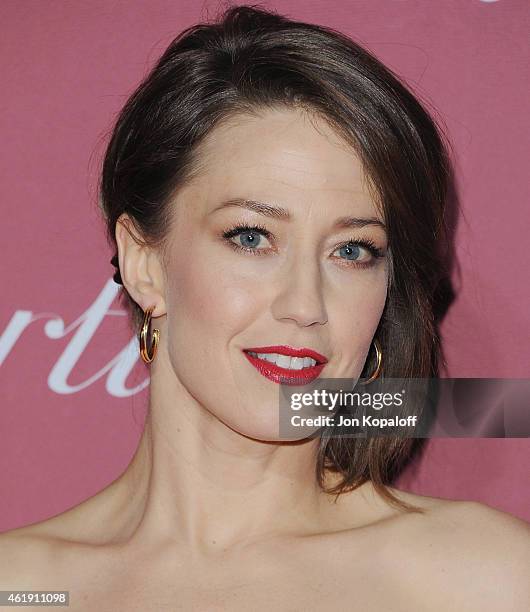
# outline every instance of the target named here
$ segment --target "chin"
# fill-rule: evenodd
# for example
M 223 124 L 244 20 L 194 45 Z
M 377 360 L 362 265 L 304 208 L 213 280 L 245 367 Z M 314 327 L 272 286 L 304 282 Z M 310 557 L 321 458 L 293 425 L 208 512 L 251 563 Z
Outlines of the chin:
M 298 435 L 293 435 L 292 428 L 288 436 L 284 431 L 280 437 L 278 415 L 269 415 L 269 419 L 258 418 L 257 416 L 251 421 L 247 419 L 231 419 L 229 420 L 221 419 L 227 426 L 235 432 L 248 438 L 264 442 L 294 442 L 303 440 L 308 438 L 312 435 L 305 430 Z

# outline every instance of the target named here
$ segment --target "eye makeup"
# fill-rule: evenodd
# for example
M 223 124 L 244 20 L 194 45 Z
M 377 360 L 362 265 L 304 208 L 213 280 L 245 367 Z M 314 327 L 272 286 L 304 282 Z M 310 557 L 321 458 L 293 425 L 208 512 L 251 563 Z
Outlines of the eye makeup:
M 362 268 L 369 268 L 376 265 L 378 259 L 382 259 L 386 257 L 386 251 L 378 246 L 369 238 L 352 238 L 337 245 L 334 250 L 344 249 L 354 253 L 362 249 L 368 252 L 371 257 L 366 261 L 362 261 L 343 259 L 337 256 L 335 259 L 343 261 L 339 265 L 347 267 Z M 260 249 L 252 247 L 244 246 L 233 241 L 232 238 L 242 234 L 250 235 L 255 234 L 263 236 L 268 240 L 272 240 L 273 236 L 264 226 L 258 223 L 254 224 L 238 223 L 238 224 L 222 232 L 222 237 L 228 245 L 236 251 L 247 253 L 253 256 L 263 256 L 269 254 L 271 250 L 270 248 L 264 248 Z

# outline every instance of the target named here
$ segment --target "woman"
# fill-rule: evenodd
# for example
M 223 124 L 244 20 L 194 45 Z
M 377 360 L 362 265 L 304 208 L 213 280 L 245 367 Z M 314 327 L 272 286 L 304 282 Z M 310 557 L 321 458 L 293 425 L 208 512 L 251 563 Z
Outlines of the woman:
M 411 438 L 350 438 L 327 436 L 281 439 L 278 433 L 278 383 L 317 373 L 323 378 L 436 377 L 440 350 L 435 309 L 436 292 L 444 278 L 444 206 L 450 175 L 449 157 L 439 130 L 418 101 L 376 58 L 341 34 L 318 26 L 293 21 L 264 10 L 242 6 L 229 9 L 218 23 L 189 27 L 172 43 L 120 113 L 105 156 L 101 180 L 101 201 L 123 295 L 151 377 L 148 418 L 138 450 L 125 472 L 103 491 L 61 515 L 2 535 L 1 589 L 68 589 L 72 610 L 528 610 L 529 528 L 524 522 L 479 503 L 450 501 L 398 491 L 387 483 L 412 450 Z

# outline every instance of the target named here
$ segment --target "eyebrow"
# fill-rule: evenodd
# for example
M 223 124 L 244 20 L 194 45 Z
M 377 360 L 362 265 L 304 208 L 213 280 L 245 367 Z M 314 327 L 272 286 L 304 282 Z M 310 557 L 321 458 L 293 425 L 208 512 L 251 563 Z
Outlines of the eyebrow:
M 292 219 L 291 214 L 285 209 L 279 206 L 272 205 L 254 200 L 239 198 L 232 198 L 223 202 L 218 206 L 212 210 L 210 214 L 217 210 L 229 207 L 238 207 L 250 210 L 267 217 L 288 221 Z M 386 232 L 386 225 L 380 220 L 374 217 L 363 218 L 348 216 L 344 216 L 337 219 L 334 225 L 337 229 L 348 228 L 361 228 L 367 226 L 379 226 Z

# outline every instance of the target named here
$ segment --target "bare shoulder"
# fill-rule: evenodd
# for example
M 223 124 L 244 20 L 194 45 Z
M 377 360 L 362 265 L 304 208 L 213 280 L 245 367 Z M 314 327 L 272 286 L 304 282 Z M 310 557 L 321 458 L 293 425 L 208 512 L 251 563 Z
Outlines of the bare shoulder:
M 447 501 L 431 512 L 432 527 L 441 529 L 447 537 L 451 532 L 455 547 L 460 542 L 470 554 L 478 554 L 485 562 L 489 560 L 497 563 L 491 569 L 507 570 L 516 571 L 522 562 L 530 560 L 530 524 L 508 513 L 501 511 L 483 503 L 470 501 Z M 502 563 L 498 562 L 502 557 Z
M 445 500 L 407 494 L 404 500 L 424 508 L 424 514 L 412 514 L 402 521 L 402 543 L 409 543 L 408 562 L 404 571 L 419 578 L 416 585 L 419 597 L 429 602 L 436 597 L 441 604 L 439 609 L 459 609 L 488 611 L 509 610 L 514 612 L 530 610 L 530 588 L 528 580 L 530 565 L 530 525 L 523 520 L 479 502 Z
M 48 538 L 29 528 L 20 528 L 0 534 L 0 590 L 37 590 L 50 588 L 50 571 L 58 554 L 60 544 L 56 540 Z
M 455 548 L 453 554 L 456 558 L 461 577 L 480 585 L 480 589 L 475 590 L 477 608 L 485 611 L 504 609 L 516 612 L 530 609 L 530 583 L 528 579 L 530 568 L 530 525 L 523 520 L 479 502 L 459 502 L 446 507 L 440 521 L 446 521 L 447 530 L 454 529 L 456 533 L 453 537 Z M 461 542 L 461 558 L 457 553 L 456 546 Z
M 77 593 L 77 597 L 82 599 L 83 588 L 97 573 L 105 554 L 105 547 L 99 545 L 98 540 L 92 541 L 83 530 L 91 523 L 91 517 L 86 512 L 84 507 L 77 506 L 56 516 L 0 534 L 0 590 L 66 590 Z
M 91 522 L 88 511 L 95 506 L 98 496 L 96 495 L 71 508 L 51 517 L 20 527 L 9 530 L 0 534 L 0 547 L 7 546 L 14 552 L 18 550 L 26 550 L 30 547 L 41 548 L 68 541 L 74 541 L 77 536 L 82 538 Z
M 56 576 L 73 562 L 85 559 L 87 550 L 94 550 L 114 535 L 109 528 L 108 512 L 106 511 L 104 493 L 100 492 L 77 505 L 53 516 L 37 522 L 0 533 L 0 590 L 16 588 L 32 590 L 50 588 L 50 578 Z
M 26 542 L 33 542 L 35 546 L 44 546 L 46 542 L 51 545 L 84 544 L 90 546 L 97 546 L 111 543 L 127 534 L 128 527 L 134 520 L 131 497 L 128 491 L 121 490 L 118 478 L 104 488 L 77 504 L 51 517 L 0 534 L 0 541 L 17 543 Z

